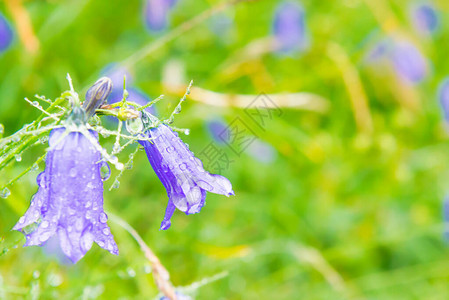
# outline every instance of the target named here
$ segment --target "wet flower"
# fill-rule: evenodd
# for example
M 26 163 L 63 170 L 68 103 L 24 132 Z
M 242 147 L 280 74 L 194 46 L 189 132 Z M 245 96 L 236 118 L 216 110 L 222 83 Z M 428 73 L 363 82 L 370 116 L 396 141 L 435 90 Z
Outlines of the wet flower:
M 438 96 L 440 103 L 446 122 L 449 122 L 449 77 L 445 78 L 441 84 L 440 84 Z
M 435 32 L 438 28 L 439 24 L 439 19 L 437 11 L 430 3 L 424 3 L 412 6 L 411 15 L 412 22 L 417 31 L 427 34 Z
M 164 30 L 168 25 L 168 14 L 175 4 L 177 0 L 146 0 L 144 15 L 145 23 L 148 29 L 152 31 L 156 31 L 156 32 Z
M 204 170 L 202 162 L 197 158 L 193 154 L 173 130 L 166 125 L 160 123 L 158 119 L 146 112 L 143 116 L 143 120 L 147 129 L 146 134 L 154 141 L 138 141 L 144 148 L 150 162 L 158 177 L 166 188 L 169 199 L 164 219 L 161 225 L 161 230 L 165 230 L 169 228 L 171 224 L 170 220 L 176 208 L 188 214 L 198 213 L 205 204 L 206 192 L 210 192 L 227 196 L 234 195 L 231 184 L 228 179 L 222 176 L 208 173 Z
M 13 38 L 13 32 L 11 27 L 9 23 L 4 16 L 0 13 L 0 53 L 4 51 L 9 47 L 12 42 Z
M 403 40 L 399 40 L 394 42 L 394 44 L 391 55 L 391 61 L 395 70 L 400 77 L 406 81 L 413 83 L 417 83 L 423 80 L 426 76 L 428 72 L 427 67 L 427 60 L 422 54 L 416 47 L 415 45 L 410 42 Z
M 295 2 L 281 2 L 277 8 L 275 13 L 273 25 L 273 33 L 278 44 L 281 52 L 285 52 L 289 53 L 297 51 L 303 51 L 307 48 L 309 43 L 306 30 L 305 15 L 302 6 Z
M 37 178 L 38 190 L 31 200 L 31 204 L 26 213 L 20 219 L 13 229 L 23 232 L 26 236 L 26 242 L 23 246 L 42 245 L 53 236 L 57 235 L 61 249 L 68 258 L 74 263 L 80 260 L 91 247 L 94 242 L 111 253 L 118 256 L 118 249 L 107 223 L 108 218 L 103 209 L 103 183 L 100 171 L 101 165 L 101 155 L 90 140 L 98 140 L 98 136 L 94 131 L 79 132 L 75 128 L 68 127 L 55 129 L 50 133 L 49 148 L 46 159 L 46 168 Z M 90 134 L 89 138 L 84 134 Z

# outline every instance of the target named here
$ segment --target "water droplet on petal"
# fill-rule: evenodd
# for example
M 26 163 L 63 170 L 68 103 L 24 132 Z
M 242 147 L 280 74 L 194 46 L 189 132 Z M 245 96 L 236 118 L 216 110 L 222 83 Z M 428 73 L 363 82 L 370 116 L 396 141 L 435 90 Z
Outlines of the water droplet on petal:
M 106 228 L 103 229 L 103 234 L 105 235 L 109 235 L 110 233 L 110 229 L 106 227 Z
M 101 247 L 105 247 L 103 246 L 105 245 L 103 241 L 98 241 L 98 245 Z
M 85 204 L 85 208 L 89 208 L 92 204 L 92 201 L 88 200 Z
M 21 218 L 20 216 L 19 223 L 22 224 L 25 222 L 25 218 L 23 215 Z
M 176 149 L 172 146 L 170 146 L 166 148 L 167 153 L 170 153 L 174 151 Z
M 41 228 L 45 228 L 44 229 L 49 227 L 49 222 L 46 220 L 44 220 L 40 225 Z
M 72 177 L 76 177 L 78 172 L 77 172 L 76 168 L 71 168 L 69 172 L 69 176 Z
M 6 199 L 11 193 L 9 189 L 5 187 L 2 191 L 1 189 L 0 196 L 0 197 Z
M 100 170 L 100 174 L 103 182 L 109 179 L 110 178 L 111 170 L 108 164 L 104 161 L 102 161 L 101 163 Z
M 17 154 L 15 155 L 14 156 L 16 161 L 19 162 L 23 159 L 22 158 L 21 154 Z
M 179 163 L 179 169 L 183 171 L 187 169 L 187 165 L 185 163 L 181 163 L 180 165 Z
M 102 223 L 106 223 L 108 219 L 107 215 L 103 212 L 102 212 L 99 217 L 100 222 Z
M 81 238 L 80 244 L 82 249 L 85 251 L 88 251 L 92 246 L 92 244 L 94 240 L 92 233 L 88 232 L 86 232 Z
M 213 187 L 209 184 L 206 182 L 202 180 L 200 180 L 195 183 L 201 188 L 207 191 L 212 191 L 213 189 Z

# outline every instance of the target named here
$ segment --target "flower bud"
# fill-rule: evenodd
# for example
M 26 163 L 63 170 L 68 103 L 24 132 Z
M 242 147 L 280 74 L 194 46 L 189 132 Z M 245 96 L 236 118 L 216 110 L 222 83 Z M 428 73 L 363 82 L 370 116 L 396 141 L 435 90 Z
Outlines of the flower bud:
M 89 89 L 86 94 L 85 100 L 83 104 L 83 108 L 85 111 L 88 119 L 94 115 L 96 110 L 105 102 L 107 98 L 110 94 L 112 90 L 112 80 L 107 77 L 102 77 L 91 87 Z

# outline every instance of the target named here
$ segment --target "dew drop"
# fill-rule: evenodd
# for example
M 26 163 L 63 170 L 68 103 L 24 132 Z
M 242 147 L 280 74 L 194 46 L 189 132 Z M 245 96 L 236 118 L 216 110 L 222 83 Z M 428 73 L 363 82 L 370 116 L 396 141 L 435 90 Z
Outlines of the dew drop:
M 108 164 L 104 161 L 102 161 L 101 163 L 100 170 L 100 174 L 103 182 L 109 179 L 111 174 L 111 170 Z
M 187 169 L 187 165 L 185 163 L 181 163 L 180 165 L 179 163 L 179 169 L 183 171 Z
M 98 244 L 100 247 L 104 247 L 105 244 L 103 243 L 105 242 L 99 241 Z
M 25 222 L 25 217 L 23 216 L 19 219 L 19 223 L 22 224 Z
M 120 183 L 116 178 L 112 186 L 113 189 L 118 189 L 120 187 Z
M 201 188 L 207 191 L 212 191 L 213 189 L 213 187 L 211 185 L 204 181 L 200 180 L 195 183 Z
M 174 147 L 172 146 L 166 148 L 167 153 L 170 153 L 174 151 Z
M 91 201 L 87 201 L 85 204 L 85 208 L 89 208 L 92 204 L 92 202 Z
M 21 154 L 17 154 L 15 155 L 14 156 L 16 161 L 19 162 L 23 159 L 22 158 Z
M 130 277 L 135 277 L 136 275 L 136 273 L 134 269 L 130 268 L 129 269 L 128 267 L 127 272 Z
M 39 106 L 39 102 L 38 101 L 34 101 L 32 102 L 33 106 L 38 107 Z
M 0 124 L 0 137 L 2 137 L 4 133 L 4 125 L 2 124 Z
M 103 212 L 102 212 L 99 217 L 100 222 L 102 223 L 106 223 L 108 219 L 107 215 Z
M 124 169 L 124 164 L 119 162 L 115 164 L 115 168 L 120 171 Z
M 76 168 L 71 168 L 69 172 L 69 176 L 71 177 L 75 177 L 77 176 L 77 172 Z
M 103 229 L 103 234 L 107 236 L 108 235 L 110 234 L 110 229 L 106 227 L 106 228 Z
M 47 231 L 42 233 L 41 233 L 39 237 L 39 239 L 41 242 L 45 242 L 50 237 L 51 233 Z
M 2 191 L 1 189 L 0 196 L 0 197 L 6 199 L 11 193 L 9 189 L 5 187 Z
M 46 220 L 44 220 L 40 225 L 41 228 L 45 228 L 44 229 L 49 227 L 49 222 Z
M 184 132 L 185 135 L 189 135 L 190 133 L 190 129 L 186 129 Z

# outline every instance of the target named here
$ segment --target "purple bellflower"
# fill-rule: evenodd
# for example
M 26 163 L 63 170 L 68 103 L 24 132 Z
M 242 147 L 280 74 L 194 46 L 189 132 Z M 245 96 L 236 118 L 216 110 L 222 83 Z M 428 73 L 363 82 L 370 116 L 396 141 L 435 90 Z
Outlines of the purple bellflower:
M 103 209 L 103 182 L 100 171 L 101 165 L 101 155 L 98 149 L 98 134 L 92 130 L 88 131 L 85 126 L 86 114 L 92 113 L 74 104 L 70 117 L 62 128 L 53 129 L 50 134 L 45 170 L 37 176 L 38 190 L 32 199 L 30 206 L 24 215 L 19 220 L 13 229 L 23 232 L 26 236 L 26 242 L 23 246 L 44 245 L 53 235 L 58 237 L 60 246 L 65 255 L 74 263 L 80 260 L 92 246 L 93 242 L 97 243 L 100 247 L 107 250 L 113 254 L 118 255 L 118 249 L 107 223 L 108 218 Z M 89 109 L 98 105 L 93 103 L 104 102 L 110 81 L 101 78 L 86 94 L 85 106 Z M 97 93 L 89 93 L 93 88 Z
M 446 122 L 449 122 L 449 77 L 445 78 L 441 84 L 440 84 L 438 96 L 440 103 Z
M 439 17 L 436 9 L 429 3 L 424 3 L 417 5 L 413 6 L 411 10 L 411 16 L 412 22 L 417 31 L 426 34 L 430 34 L 434 32 L 438 29 L 439 23 Z
M 309 42 L 306 30 L 305 15 L 302 6 L 297 3 L 288 1 L 280 4 L 279 5 L 276 10 L 273 23 L 273 33 L 276 40 L 279 45 L 279 51 L 285 53 L 302 52 L 309 46 Z
M 0 53 L 5 51 L 10 45 L 12 43 L 13 37 L 13 32 L 11 27 L 9 23 L 1 13 L 0 14 Z
M 158 32 L 162 31 L 167 28 L 168 24 L 168 14 L 175 4 L 177 0 L 146 0 L 144 15 L 145 24 L 150 31 Z
M 184 143 L 172 129 L 159 121 L 156 117 L 147 113 L 142 113 L 142 119 L 147 130 L 146 133 L 153 141 L 138 141 L 144 148 L 151 165 L 159 178 L 166 189 L 169 198 L 164 219 L 161 225 L 160 229 L 165 230 L 169 228 L 171 224 L 170 220 L 176 208 L 187 214 L 191 214 L 198 213 L 205 204 L 206 192 L 210 192 L 227 196 L 234 195 L 230 181 L 226 178 L 222 176 L 208 173 L 204 170 L 202 162 L 192 153 Z
M 401 78 L 410 83 L 417 83 L 422 81 L 426 77 L 428 72 L 427 61 L 420 51 L 417 49 L 415 45 L 410 42 L 404 40 L 394 41 L 394 44 L 391 55 L 391 61 L 396 72 Z

